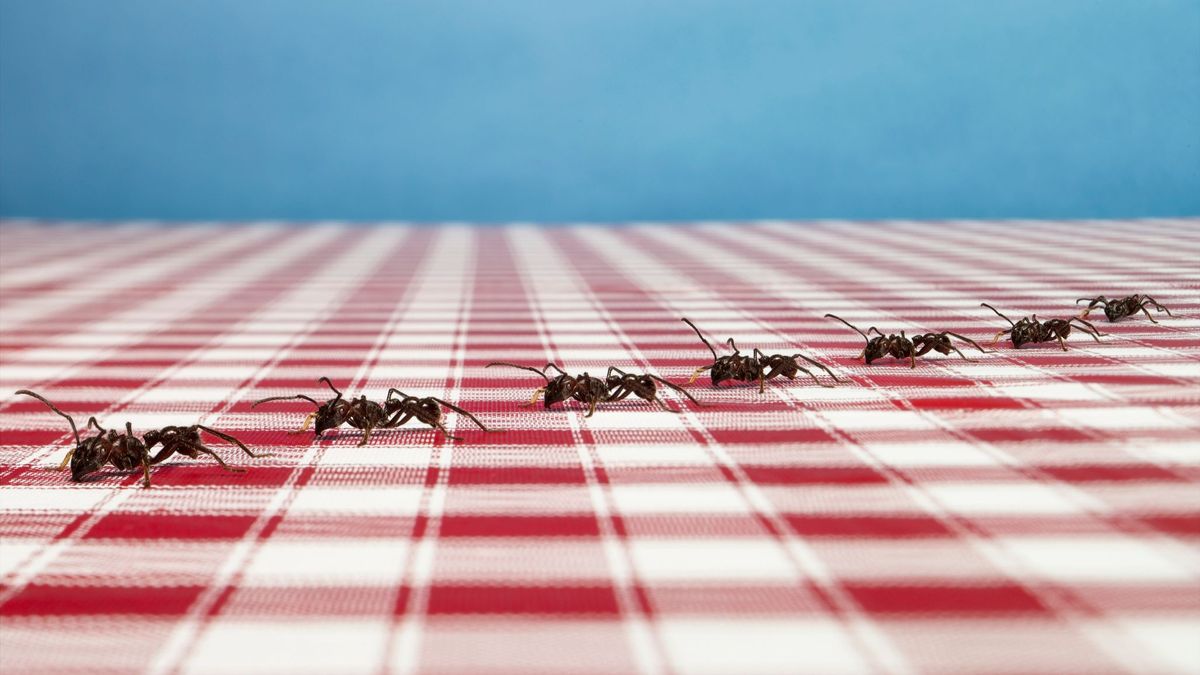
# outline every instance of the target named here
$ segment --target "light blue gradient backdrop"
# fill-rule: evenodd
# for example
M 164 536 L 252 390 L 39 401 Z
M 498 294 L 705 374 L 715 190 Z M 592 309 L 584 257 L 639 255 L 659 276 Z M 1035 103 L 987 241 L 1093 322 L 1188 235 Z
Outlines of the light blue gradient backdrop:
M 706 2 L 345 2 L 301 0 L 169 1 L 0 0 L 0 213 L 9 216 L 84 217 L 539 220 L 716 219 L 779 217 L 1112 217 L 1200 213 L 1200 2 L 1069 0 L 1018 2 Z

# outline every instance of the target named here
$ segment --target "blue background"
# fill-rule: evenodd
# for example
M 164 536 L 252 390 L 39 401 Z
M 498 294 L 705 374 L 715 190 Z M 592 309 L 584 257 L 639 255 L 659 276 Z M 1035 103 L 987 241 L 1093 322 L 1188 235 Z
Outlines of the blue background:
M 1111 217 L 1200 213 L 1200 1 L 854 2 L 397 2 L 86 0 L 0 0 L 0 215 L 82 217 L 542 220 L 711 219 L 781 217 Z

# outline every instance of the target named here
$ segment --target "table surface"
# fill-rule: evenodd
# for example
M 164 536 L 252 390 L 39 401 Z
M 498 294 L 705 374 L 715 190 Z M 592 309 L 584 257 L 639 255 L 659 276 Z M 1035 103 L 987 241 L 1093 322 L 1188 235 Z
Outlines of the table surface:
M 258 223 L 188 225 L 6 222 L 0 228 L 0 392 L 0 667 L 6 672 L 740 672 L 1198 672 L 1200 659 L 1200 219 L 1110 222 L 785 222 L 493 227 Z M 692 386 L 703 408 L 665 390 L 666 412 L 637 399 L 603 405 L 590 419 L 578 405 L 525 407 L 539 376 L 483 366 L 495 359 L 537 365 L 552 361 L 599 375 L 611 364 L 680 382 L 711 357 L 682 318 L 693 318 L 721 352 L 729 335 L 743 350 L 809 354 L 847 381 L 826 389 L 803 377 L 754 385 Z M 1109 323 L 1096 311 L 1100 342 L 1074 331 L 1064 352 L 1056 344 L 945 356 L 861 363 L 862 337 L 823 316 L 827 312 L 890 332 L 953 331 L 986 343 L 1006 323 L 978 304 L 986 300 L 1011 316 L 1070 317 L 1080 296 L 1150 294 L 1174 312 Z M 139 474 L 107 469 L 83 484 L 54 469 L 71 446 L 66 422 L 14 389 L 40 391 L 77 419 L 142 429 L 199 422 L 231 433 L 271 457 L 254 460 L 210 437 L 212 448 L 246 473 L 228 473 L 208 458 L 173 457 L 153 469 L 153 488 L 142 489 Z M 261 397 L 302 393 L 326 399 L 319 376 L 379 400 L 390 387 L 459 404 L 502 432 L 482 433 L 456 412 L 446 418 L 455 442 L 420 424 L 375 433 L 364 448 L 354 429 L 289 435 L 313 407 L 302 400 L 251 407 Z

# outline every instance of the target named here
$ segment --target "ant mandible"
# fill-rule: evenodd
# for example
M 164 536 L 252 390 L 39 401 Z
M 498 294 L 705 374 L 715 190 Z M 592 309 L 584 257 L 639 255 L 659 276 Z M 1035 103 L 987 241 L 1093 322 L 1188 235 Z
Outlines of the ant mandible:
M 320 377 L 317 382 L 326 384 L 336 396 L 323 404 L 303 394 L 265 398 L 254 402 L 252 408 L 260 404 L 273 401 L 298 399 L 308 401 L 318 408 L 309 414 L 300 428 L 290 433 L 295 434 L 303 433 L 310 425 L 314 425 L 314 436 L 320 436 L 324 431 L 347 424 L 364 432 L 358 446 L 365 446 L 374 430 L 400 427 L 414 417 L 439 430 L 446 436 L 455 440 L 461 438 L 449 435 L 442 422 L 442 414 L 439 404 L 463 414 L 486 431 L 491 431 L 472 415 L 459 407 L 434 397 L 417 398 L 409 396 L 395 389 L 390 389 L 383 405 L 370 400 L 364 394 L 355 399 L 345 399 L 328 377 Z
M 1109 322 L 1115 322 L 1121 319 L 1135 314 L 1139 311 L 1144 312 L 1149 320 L 1154 323 L 1158 323 L 1150 314 L 1146 308 L 1147 305 L 1153 306 L 1157 311 L 1166 312 L 1169 316 L 1173 316 L 1169 310 L 1149 296 L 1140 294 L 1135 294 L 1124 298 L 1110 300 L 1101 295 L 1094 298 L 1080 298 L 1075 302 L 1089 302 L 1088 306 L 1076 317 L 1084 320 L 1097 305 L 1101 305 Z
M 986 307 L 1011 324 L 1011 329 L 999 331 L 989 346 L 996 344 L 1004 334 L 1009 334 L 1013 347 L 1018 348 L 1027 343 L 1033 344 L 1046 342 L 1057 339 L 1063 351 L 1067 351 L 1065 340 L 1072 331 L 1072 322 L 1078 321 L 1081 325 L 1075 326 L 1098 342 L 1100 333 L 1089 321 L 1076 317 L 1067 320 L 1059 319 L 1050 319 L 1040 323 L 1035 314 L 1021 319 L 1016 323 L 987 303 L 981 303 L 981 307 Z
M 898 334 L 885 335 L 872 325 L 865 333 L 847 321 L 833 314 L 826 314 L 825 317 L 836 319 L 857 332 L 867 341 L 864 349 L 854 358 L 864 358 L 865 364 L 870 365 L 873 360 L 886 356 L 891 356 L 897 359 L 909 359 L 911 368 L 915 368 L 915 359 L 931 351 L 946 355 L 953 351 L 965 360 L 972 361 L 953 345 L 950 338 L 953 337 L 969 343 L 984 353 L 989 353 L 973 340 L 959 334 L 947 331 L 939 333 L 931 332 L 908 338 L 903 330 Z M 875 332 L 876 337 L 869 337 L 870 332 Z
M 808 375 L 818 384 L 824 387 L 833 386 L 821 382 L 811 371 L 799 365 L 797 358 L 801 359 L 825 371 L 835 381 L 840 381 L 828 367 L 802 354 L 787 355 L 779 354 L 767 356 L 755 347 L 752 356 L 741 355 L 732 337 L 725 342 L 733 350 L 733 354 L 720 356 L 696 326 L 687 318 L 680 319 L 692 328 L 714 357 L 713 363 L 696 369 L 687 383 L 692 384 L 705 370 L 710 371 L 711 382 L 714 387 L 727 380 L 743 382 L 758 381 L 760 394 L 765 390 L 765 381 L 781 376 L 794 379 L 798 371 Z
M 151 487 L 150 467 L 159 464 L 175 453 L 194 459 L 202 453 L 212 456 L 224 470 L 237 473 L 246 472 L 244 468 L 228 466 L 215 452 L 204 445 L 199 433 L 203 431 L 237 446 L 252 458 L 270 457 L 270 453 L 255 454 L 239 440 L 225 433 L 203 425 L 179 426 L 168 426 L 145 432 L 141 439 L 134 435 L 131 423 L 126 421 L 124 433 L 102 427 L 92 415 L 84 429 L 96 428 L 98 435 L 88 438 L 81 438 L 73 418 L 40 395 L 28 390 L 17 390 L 16 394 L 36 398 L 69 422 L 76 444 L 59 465 L 58 470 L 64 469 L 69 462 L 73 481 L 79 482 L 107 464 L 124 471 L 134 470 L 140 467 L 143 473 L 143 487 Z M 151 457 L 149 451 L 161 443 L 162 449 Z

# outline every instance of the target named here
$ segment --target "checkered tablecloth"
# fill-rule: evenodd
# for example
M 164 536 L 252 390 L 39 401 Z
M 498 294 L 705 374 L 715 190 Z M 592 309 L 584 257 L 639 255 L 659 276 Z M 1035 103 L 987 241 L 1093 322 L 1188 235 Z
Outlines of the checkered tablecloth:
M 1200 219 L 1117 222 L 785 222 L 493 227 L 258 223 L 177 225 L 6 222 L 0 229 L 0 404 L 0 669 L 6 673 L 143 672 L 483 673 L 1200 672 Z M 681 318 L 691 317 L 714 341 L 813 356 L 850 382 L 826 389 L 800 379 L 757 387 L 694 385 L 704 408 L 665 392 L 675 415 L 635 400 L 604 406 L 590 419 L 574 404 L 548 410 L 521 406 L 541 381 L 531 373 L 482 367 L 493 359 L 540 365 L 551 360 L 600 375 L 610 363 L 681 382 L 710 356 Z M 1054 344 L 992 353 L 862 365 L 860 337 L 823 314 L 890 331 L 951 330 L 985 342 L 1006 324 L 978 304 L 986 300 L 1012 316 L 1069 317 L 1079 296 L 1149 293 L 1175 313 L 1111 324 L 1097 311 L 1102 343 L 1075 332 L 1065 353 Z M 151 490 L 134 474 L 109 469 L 83 484 L 54 469 L 70 447 L 66 423 L 17 389 L 34 388 L 83 423 L 92 414 L 109 426 L 205 423 L 275 456 L 257 461 L 214 443 L 244 474 L 226 473 L 211 461 L 175 457 L 154 470 Z M 356 430 L 289 436 L 312 408 L 301 401 L 249 408 L 255 398 L 298 393 L 326 398 L 319 375 L 380 400 L 390 386 L 463 405 L 503 433 L 484 434 L 452 412 L 447 422 L 462 441 L 446 441 L 424 426 L 377 432 L 364 448 Z

